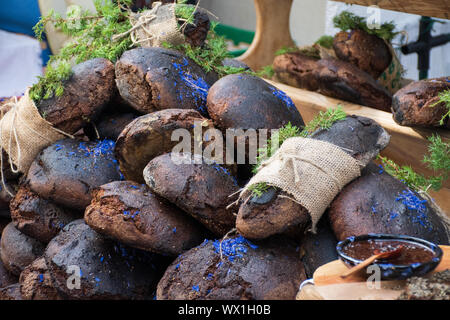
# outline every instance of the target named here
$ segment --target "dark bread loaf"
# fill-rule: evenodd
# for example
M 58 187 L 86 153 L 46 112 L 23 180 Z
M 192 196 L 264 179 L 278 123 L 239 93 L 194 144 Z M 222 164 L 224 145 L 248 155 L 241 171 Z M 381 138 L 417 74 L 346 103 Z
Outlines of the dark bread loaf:
M 47 244 L 66 224 L 80 217 L 72 210 L 57 205 L 50 200 L 46 200 L 35 193 L 26 185 L 22 185 L 13 199 L 10 204 L 12 221 L 17 229 L 26 235 Z
M 86 210 L 84 219 L 94 230 L 119 242 L 132 247 L 165 255 L 176 256 L 189 249 L 201 243 L 204 238 L 205 230 L 193 219 L 176 207 L 153 193 L 146 185 L 139 185 L 131 181 L 117 181 L 100 186 L 93 191 L 93 200 Z
M 319 68 L 315 70 L 318 78 L 319 87 L 318 91 L 323 94 L 340 99 L 367 106 L 384 111 L 390 112 L 392 98 L 389 92 L 384 88 L 373 78 L 368 74 L 355 66 L 347 62 L 335 59 L 322 59 L 318 62 Z
M 330 205 L 329 214 L 331 225 L 339 242 L 349 236 L 356 236 L 371 233 L 379 233 L 408 235 L 424 239 L 437 244 L 448 245 L 449 239 L 446 228 L 442 220 L 428 202 L 423 200 L 417 193 L 410 191 L 406 185 L 388 174 L 378 166 L 372 163 L 363 170 L 361 176 L 347 185 Z
M 192 162 L 188 163 L 177 163 L 183 156 L 174 154 L 165 154 L 155 158 L 148 163 L 144 170 L 144 177 L 147 184 L 153 192 L 173 203 L 199 221 L 210 230 L 218 235 L 223 235 L 233 228 L 235 223 L 235 219 L 232 208 L 226 207 L 237 198 L 229 196 L 234 194 L 240 189 L 236 181 L 229 171 L 217 164 L 208 164 L 205 159 L 199 158 L 199 163 Z M 190 159 L 192 154 L 184 154 Z
M 84 62 L 77 65 L 72 68 L 73 73 L 69 79 L 64 82 L 64 90 L 62 95 L 42 100 L 38 103 L 37 107 L 43 118 L 51 123 L 55 127 L 67 133 L 72 134 L 76 132 L 90 122 L 96 119 L 106 105 L 113 97 L 116 91 L 114 79 L 114 65 L 108 60 L 101 58 L 96 58 Z
M 21 272 L 19 281 L 20 285 L 20 292 L 23 300 L 62 300 L 54 286 L 44 258 L 40 257 L 34 261 Z
M 167 266 L 165 259 L 159 256 L 145 252 L 131 249 L 105 238 L 86 225 L 83 220 L 76 220 L 67 225 L 48 245 L 44 254 L 45 261 L 54 285 L 61 297 L 65 299 L 97 300 L 102 299 L 118 300 L 123 299 L 151 299 L 157 283 L 161 269 Z M 76 285 L 79 278 L 79 288 Z
M 51 200 L 58 204 L 77 210 L 82 211 L 90 204 L 92 198 L 91 191 L 96 187 L 109 182 L 120 180 L 120 173 L 114 155 L 114 142 L 110 140 L 106 140 L 95 142 L 85 142 L 77 140 L 67 139 L 63 139 L 51 145 L 42 151 L 32 163 L 27 175 L 27 182 L 31 190 L 43 198 Z
M 365 31 L 357 29 L 349 32 L 343 31 L 336 34 L 333 41 L 333 47 L 337 57 L 341 60 L 348 62 L 371 75 L 374 79 L 378 79 L 381 74 L 387 69 L 392 60 L 392 55 L 387 45 L 384 40 L 375 35 L 369 34 Z
M 253 244 L 241 236 L 234 236 L 227 239 L 211 241 L 205 240 L 203 244 L 190 250 L 178 258 L 168 267 L 157 288 L 157 300 L 172 300 L 176 299 L 195 300 L 293 300 L 298 290 L 299 285 L 307 278 L 295 244 L 285 238 L 273 239 L 265 242 Z
M 166 109 L 139 117 L 127 125 L 118 138 L 115 149 L 115 153 L 116 157 L 119 162 L 121 170 L 126 179 L 142 183 L 144 182 L 142 174 L 144 168 L 150 160 L 160 155 L 171 151 L 180 141 L 172 141 L 172 135 L 176 129 L 187 129 L 192 138 L 191 143 L 192 149 L 195 143 L 194 130 L 196 124 L 204 130 L 213 128 L 212 121 L 201 116 L 197 111 L 190 109 L 186 110 L 182 109 Z
M 275 75 L 275 80 L 292 86 L 312 91 L 318 90 L 319 86 L 319 80 L 316 76 L 315 72 L 319 67 L 318 63 L 319 59 L 302 54 L 298 52 L 294 52 L 292 53 L 288 53 L 276 56 L 273 63 L 273 67 Z
M 117 87 L 121 96 L 128 104 L 141 113 L 150 113 L 158 110 L 175 108 L 182 109 L 194 109 L 206 115 L 206 99 L 209 87 L 217 80 L 217 75 L 211 72 L 207 73 L 194 62 L 178 51 L 161 48 L 154 47 L 150 48 L 138 48 L 126 51 L 116 63 L 115 71 Z
M 17 276 L 30 264 L 42 254 L 45 248 L 44 244 L 24 234 L 17 230 L 12 222 L 5 227 L 2 233 L 1 240 L 1 258 L 3 265 L 8 271 Z
M 443 78 L 439 78 L 426 80 L 416 81 L 409 84 L 396 92 L 393 97 L 392 106 L 393 118 L 398 124 L 406 126 L 433 127 L 441 126 L 440 121 L 445 113 L 448 112 L 448 108 L 444 102 L 437 103 L 439 99 L 438 94 L 446 90 L 450 90 L 450 76 Z M 442 126 L 450 128 L 450 123 L 447 116 Z

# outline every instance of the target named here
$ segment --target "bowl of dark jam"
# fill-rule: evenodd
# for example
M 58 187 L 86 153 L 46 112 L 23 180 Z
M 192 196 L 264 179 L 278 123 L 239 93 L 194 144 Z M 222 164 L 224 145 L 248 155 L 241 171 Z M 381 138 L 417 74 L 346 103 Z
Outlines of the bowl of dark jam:
M 421 276 L 430 272 L 436 268 L 441 261 L 443 253 L 441 248 L 437 245 L 422 239 L 403 235 L 377 234 L 366 234 L 368 235 L 354 236 L 350 237 L 338 243 L 336 248 L 339 258 L 350 268 L 360 263 L 366 259 L 377 253 L 391 251 L 401 247 L 400 253 L 391 258 L 377 260 L 369 266 L 375 265 L 379 267 L 381 280 L 399 280 L 408 278 L 414 276 Z

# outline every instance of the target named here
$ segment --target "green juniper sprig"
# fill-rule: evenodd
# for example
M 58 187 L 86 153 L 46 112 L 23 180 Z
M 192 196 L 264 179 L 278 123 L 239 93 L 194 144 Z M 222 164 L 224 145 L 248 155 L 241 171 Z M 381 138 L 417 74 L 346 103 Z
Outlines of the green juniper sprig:
M 271 186 L 264 182 L 260 183 L 259 183 L 251 185 L 248 189 L 254 197 L 260 197 L 267 191 L 271 188 Z
M 303 130 L 300 134 L 300 136 L 305 137 L 309 136 L 311 134 L 320 129 L 328 129 L 337 121 L 345 119 L 347 115 L 343 110 L 341 105 L 338 105 L 337 108 L 333 109 L 330 108 L 323 112 L 322 111 L 305 126 Z
M 378 156 L 378 159 L 381 161 L 384 171 L 403 182 L 410 188 L 418 192 L 422 192 L 427 193 L 430 188 L 436 191 L 440 190 L 444 182 L 448 179 L 450 172 L 450 144 L 446 142 L 442 141 L 441 137 L 437 135 L 432 135 L 427 139 L 430 143 L 428 147 L 428 155 L 425 155 L 422 162 L 426 164 L 428 168 L 436 172 L 438 174 L 427 177 L 414 171 L 410 166 L 401 166 L 386 157 Z
M 251 72 L 249 73 L 255 76 L 268 79 L 272 79 L 275 73 L 274 69 L 272 65 L 268 65 L 263 67 L 257 72 Z
M 228 66 L 223 66 L 222 63 L 225 58 L 230 58 L 231 56 L 228 51 L 227 44 L 224 37 L 218 35 L 215 31 L 218 23 L 213 21 L 209 30 L 205 44 L 201 47 L 197 47 L 193 46 L 188 43 L 184 43 L 176 46 L 166 43 L 163 44 L 164 47 L 177 50 L 182 52 L 207 72 L 215 71 L 220 77 L 230 74 L 242 73 L 246 72 L 244 68 L 240 68 Z
M 334 37 L 327 35 L 323 35 L 314 43 L 317 44 L 325 48 L 330 49 L 333 47 L 333 43 Z
M 300 51 L 298 47 L 294 46 L 292 47 L 283 47 L 275 52 L 275 56 L 283 55 L 287 53 L 299 52 Z
M 127 50 L 133 45 L 130 36 L 112 41 L 113 35 L 125 32 L 131 28 L 128 16 L 128 11 L 122 9 L 132 5 L 132 0 L 119 0 L 115 2 L 111 1 L 93 0 L 96 10 L 95 14 L 76 6 L 70 7 L 65 18 L 52 10 L 45 16 L 41 17 L 40 21 L 33 28 L 37 38 L 41 41 L 46 24 L 51 23 L 57 29 L 70 36 L 72 40 L 60 50 L 58 54 L 51 57 L 48 64 L 46 72 L 30 90 L 30 96 L 37 103 L 44 99 L 62 95 L 63 91 L 63 82 L 69 78 L 71 74 L 70 65 L 77 64 L 95 58 L 105 58 L 114 62 Z
M 393 21 L 384 23 L 380 25 L 380 28 L 376 28 L 370 29 L 367 25 L 366 19 L 358 16 L 352 13 L 347 11 L 343 11 L 338 15 L 333 18 L 333 22 L 335 27 L 343 31 L 354 30 L 359 29 L 364 31 L 370 34 L 375 35 L 389 42 L 400 32 L 395 32 L 395 25 Z
M 70 64 L 66 61 L 61 61 L 56 66 L 48 65 L 44 76 L 38 76 L 38 82 L 31 88 L 29 93 L 31 98 L 36 102 L 38 102 L 43 99 L 50 99 L 53 95 L 60 96 L 62 95 L 64 89 L 63 84 L 64 81 L 69 79 L 72 74 L 72 69 Z
M 444 125 L 445 121 L 446 118 L 450 118 L 450 90 L 447 90 L 440 92 L 438 95 L 439 100 L 430 106 L 430 107 L 434 107 L 439 104 L 444 103 L 447 109 L 447 111 L 442 117 L 440 120 L 439 124 L 442 125 Z
M 255 164 L 252 169 L 253 174 L 257 172 L 263 161 L 271 157 L 277 150 L 272 148 L 273 145 L 272 140 L 277 139 L 275 146 L 281 146 L 288 138 L 295 137 L 307 137 L 319 129 L 327 130 L 337 121 L 345 119 L 346 115 L 339 104 L 336 109 L 328 109 L 324 112 L 321 112 L 302 129 L 292 125 L 290 122 L 278 130 L 276 134 L 269 138 L 265 147 L 258 149 L 258 153 Z M 250 186 L 248 190 L 251 191 L 253 196 L 260 196 L 271 187 L 265 183 L 259 183 Z
M 175 8 L 175 14 L 178 20 L 180 20 L 184 22 L 184 24 L 193 24 L 194 22 L 194 15 L 197 7 L 187 4 L 187 0 L 178 0 L 176 5 Z
M 46 72 L 30 90 L 30 95 L 37 105 L 43 99 L 47 99 L 53 96 L 60 96 L 63 92 L 63 82 L 70 78 L 71 72 L 69 65 L 77 64 L 95 58 L 105 58 L 114 63 L 125 51 L 134 47 L 130 35 L 114 39 L 113 36 L 127 32 L 131 28 L 130 17 L 130 8 L 133 0 L 118 0 L 114 1 L 94 0 L 96 14 L 76 6 L 69 7 L 66 18 L 52 10 L 35 25 L 33 29 L 38 40 L 42 40 L 46 24 L 52 24 L 56 29 L 71 37 L 71 41 L 61 49 L 59 53 L 50 58 Z M 193 23 L 195 7 L 186 4 L 186 0 L 179 0 L 175 8 L 175 15 L 186 23 Z M 220 48 L 216 41 L 212 55 L 221 50 L 226 50 L 226 45 Z M 232 71 L 225 68 L 227 73 Z

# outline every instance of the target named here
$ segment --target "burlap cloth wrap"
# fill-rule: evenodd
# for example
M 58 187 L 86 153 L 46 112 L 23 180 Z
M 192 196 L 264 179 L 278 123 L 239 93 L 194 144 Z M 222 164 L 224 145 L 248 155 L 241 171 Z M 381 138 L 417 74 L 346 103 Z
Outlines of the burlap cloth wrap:
M 254 184 L 265 183 L 279 188 L 292 196 L 294 200 L 308 210 L 312 221 L 312 231 L 315 232 L 316 225 L 323 213 L 335 197 L 347 183 L 360 176 L 360 168 L 357 161 L 338 147 L 330 143 L 307 138 L 295 137 L 287 139 L 271 158 L 262 163 L 258 172 L 248 183 L 241 192 L 240 198 L 247 197 L 251 192 L 248 188 Z
M 178 22 L 175 13 L 175 4 L 166 4 L 164 5 L 160 2 L 154 2 L 152 8 L 152 9 L 136 13 L 130 12 L 130 21 L 132 28 L 124 33 L 113 36 L 113 40 L 120 38 L 129 34 L 133 43 L 142 47 L 161 47 L 164 42 L 174 45 L 178 45 L 184 42 L 184 36 L 178 27 Z
M 0 124 L 0 148 L 8 153 L 9 161 L 15 165 L 17 170 L 23 173 L 27 172 L 32 162 L 41 150 L 58 140 L 65 138 L 63 132 L 53 127 L 51 123 L 42 118 L 33 101 L 30 97 L 27 90 L 24 96 L 16 103 L 10 104 L 11 108 L 4 115 L 2 108 Z

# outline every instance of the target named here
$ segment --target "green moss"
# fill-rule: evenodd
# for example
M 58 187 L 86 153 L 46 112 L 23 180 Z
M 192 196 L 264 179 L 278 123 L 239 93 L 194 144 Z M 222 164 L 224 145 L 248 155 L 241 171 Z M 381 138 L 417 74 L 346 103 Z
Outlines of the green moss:
M 61 61 L 56 66 L 48 65 L 44 76 L 38 76 L 39 81 L 31 88 L 30 93 L 30 97 L 35 101 L 39 101 L 42 99 L 50 99 L 53 95 L 60 96 L 62 95 L 64 89 L 63 85 L 63 81 L 68 80 L 72 74 L 72 69 L 69 63 L 65 61 Z
M 438 96 L 439 100 L 435 103 L 430 106 L 430 107 L 434 107 L 439 104 L 444 103 L 447 109 L 447 111 L 442 117 L 440 121 L 440 125 L 444 125 L 445 119 L 450 117 L 450 90 L 446 90 L 444 91 L 439 93 Z
M 293 47 L 284 47 L 280 49 L 275 52 L 275 56 L 283 55 L 283 54 L 295 52 L 299 52 L 299 48 L 295 46 Z
M 250 72 L 252 75 L 263 78 L 270 79 L 274 76 L 275 73 L 272 65 L 269 65 L 262 68 L 257 72 Z
M 263 195 L 270 187 L 267 183 L 257 183 L 259 184 L 254 184 L 249 187 L 248 189 L 252 194 L 254 196 L 259 197 Z
M 444 181 L 448 179 L 450 172 L 450 144 L 443 141 L 439 135 L 433 135 L 427 139 L 430 143 L 428 147 L 428 155 L 425 155 L 423 161 L 427 166 L 429 168 L 436 172 L 436 175 L 429 176 L 427 177 L 414 171 L 410 166 L 401 166 L 397 164 L 392 160 L 378 155 L 378 158 L 382 163 L 384 170 L 389 174 L 403 182 L 410 188 L 419 192 L 427 192 L 430 188 L 436 191 L 440 190 Z
M 300 134 L 300 136 L 305 137 L 309 136 L 311 134 L 320 129 L 329 129 L 336 121 L 342 120 L 346 118 L 346 113 L 341 109 L 343 108 L 339 105 L 334 109 L 328 109 L 324 112 L 319 112 L 319 114 L 308 123 Z
M 179 21 L 180 20 L 184 22 L 182 23 L 189 24 L 193 24 L 194 22 L 194 14 L 196 10 L 196 7 L 192 5 L 186 4 L 188 2 L 185 0 L 178 0 L 176 5 L 175 8 L 175 14 Z
M 379 28 L 369 29 L 365 18 L 357 16 L 352 13 L 347 11 L 343 11 L 338 15 L 333 18 L 334 26 L 339 29 L 343 31 L 355 30 L 359 29 L 364 31 L 370 34 L 375 35 L 387 41 L 391 41 L 399 32 L 394 32 L 395 28 L 393 21 L 381 24 Z
M 333 42 L 334 38 L 332 36 L 324 35 L 325 36 L 321 36 L 315 43 L 325 48 L 330 49 L 333 47 Z

